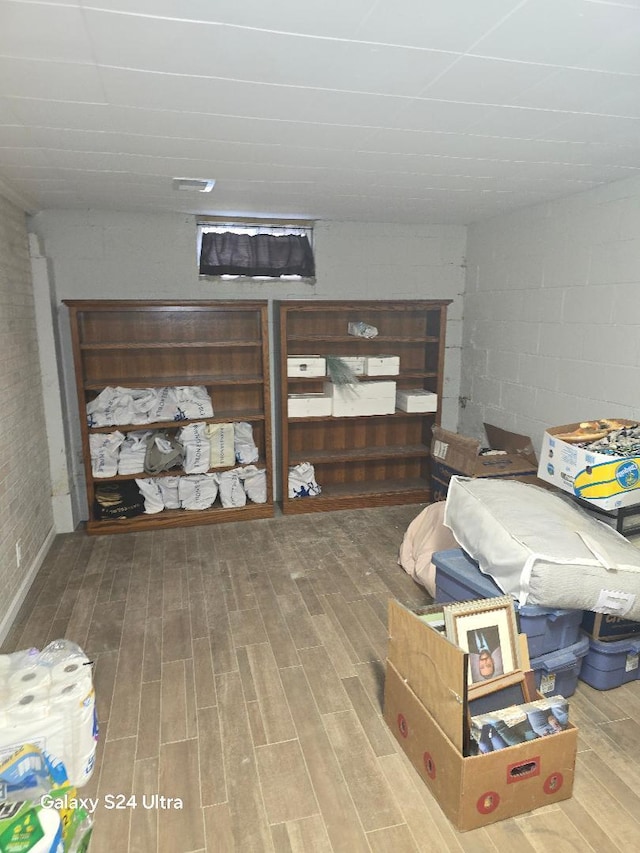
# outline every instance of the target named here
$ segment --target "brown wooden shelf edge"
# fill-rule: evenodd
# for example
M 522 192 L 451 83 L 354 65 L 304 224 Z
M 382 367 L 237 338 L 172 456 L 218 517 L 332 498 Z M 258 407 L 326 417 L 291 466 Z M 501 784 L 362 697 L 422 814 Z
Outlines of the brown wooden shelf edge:
M 205 510 L 164 510 L 160 513 L 139 515 L 129 519 L 114 519 L 90 520 L 86 522 L 86 532 L 90 535 L 107 535 L 119 533 L 142 531 L 152 529 L 207 525 L 215 523 L 226 523 L 236 521 L 246 521 L 256 519 L 271 518 L 274 514 L 274 504 L 269 502 L 262 504 L 248 504 L 243 507 L 216 507 Z
M 301 514 L 339 510 L 401 505 L 412 504 L 423 504 L 431 502 L 431 489 L 425 488 L 390 493 L 337 495 L 326 493 L 313 497 L 290 500 L 286 499 L 282 502 L 282 514 Z

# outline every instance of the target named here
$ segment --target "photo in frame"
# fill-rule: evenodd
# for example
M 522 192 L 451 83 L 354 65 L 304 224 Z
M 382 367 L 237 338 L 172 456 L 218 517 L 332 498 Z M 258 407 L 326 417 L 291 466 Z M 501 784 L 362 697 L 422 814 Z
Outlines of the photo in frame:
M 513 600 L 510 596 L 501 596 L 492 598 L 475 600 L 444 605 L 446 637 L 467 652 L 469 656 L 468 685 L 484 683 L 519 670 L 521 666 L 515 610 Z

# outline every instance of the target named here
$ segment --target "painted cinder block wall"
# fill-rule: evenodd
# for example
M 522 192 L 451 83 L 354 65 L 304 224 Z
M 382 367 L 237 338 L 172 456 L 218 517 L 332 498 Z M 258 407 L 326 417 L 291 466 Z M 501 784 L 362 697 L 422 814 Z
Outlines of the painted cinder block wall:
M 455 226 L 423 226 L 351 222 L 318 222 L 315 227 L 316 282 L 312 285 L 304 283 L 248 283 L 199 280 L 196 253 L 196 218 L 183 215 L 153 215 L 99 211 L 57 211 L 42 212 L 31 219 L 30 228 L 39 235 L 47 256 L 58 315 L 64 376 L 64 392 L 71 436 L 68 450 L 74 491 L 84 497 L 77 412 L 66 308 L 61 303 L 63 299 L 210 299 L 227 298 L 250 299 L 450 299 L 443 402 L 443 424 L 452 430 L 457 428 L 466 228 Z
M 3 436 L 0 449 L 0 642 L 4 636 L 41 562 L 53 534 L 50 473 L 37 335 L 35 307 L 30 264 L 28 236 L 24 212 L 0 195 L 0 430 Z
M 461 386 L 460 432 L 482 438 L 484 421 L 531 436 L 538 454 L 545 427 L 606 417 L 640 419 L 640 179 L 633 178 L 470 226 L 468 230 Z

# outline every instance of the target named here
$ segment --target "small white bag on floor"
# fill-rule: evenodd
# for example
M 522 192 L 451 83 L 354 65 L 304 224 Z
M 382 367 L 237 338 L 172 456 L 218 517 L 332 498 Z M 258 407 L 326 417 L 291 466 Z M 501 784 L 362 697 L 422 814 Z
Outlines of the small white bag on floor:
M 288 481 L 288 498 L 310 497 L 321 494 L 321 488 L 315 479 L 315 473 L 314 466 L 308 462 L 304 462 L 289 468 Z
M 245 492 L 251 501 L 257 503 L 265 503 L 267 500 L 267 491 L 266 470 L 257 468 L 256 466 L 250 465 L 242 469 L 241 475 L 244 485 Z

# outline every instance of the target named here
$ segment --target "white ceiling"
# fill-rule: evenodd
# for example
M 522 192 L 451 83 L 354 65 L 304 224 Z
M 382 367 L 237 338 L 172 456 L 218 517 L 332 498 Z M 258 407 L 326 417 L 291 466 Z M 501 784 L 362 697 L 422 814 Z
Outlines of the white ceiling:
M 237 215 L 252 214 L 409 223 L 465 223 L 640 174 L 640 0 L 292 0 L 0 0 L 0 188 L 29 209 L 72 208 Z M 172 189 L 172 177 L 217 179 L 210 195 Z

